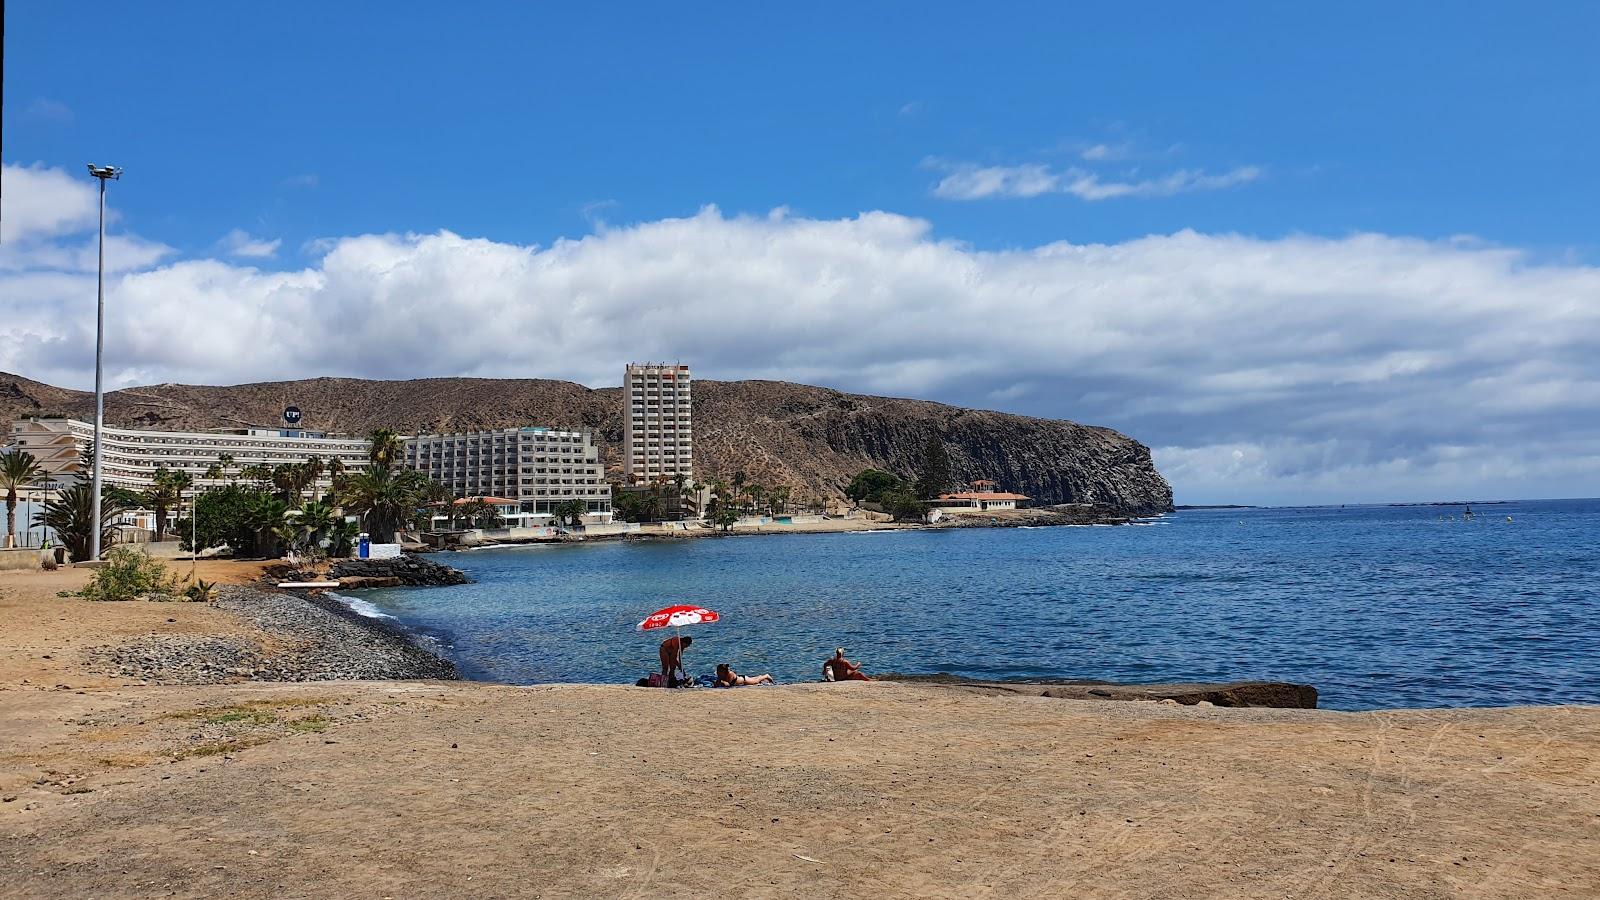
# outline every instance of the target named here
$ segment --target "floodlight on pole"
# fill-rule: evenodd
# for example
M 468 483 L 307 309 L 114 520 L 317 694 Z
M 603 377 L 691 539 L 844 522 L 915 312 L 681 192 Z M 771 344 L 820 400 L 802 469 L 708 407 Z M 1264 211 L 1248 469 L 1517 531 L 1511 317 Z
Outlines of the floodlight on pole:
M 91 163 L 87 165 L 89 173 L 100 181 L 99 200 L 99 234 L 97 288 L 97 330 L 95 372 L 95 399 L 96 403 L 93 440 L 91 538 L 90 559 L 100 559 L 102 532 L 102 433 L 104 413 L 102 370 L 104 335 L 104 235 L 106 182 L 120 178 L 123 169 L 113 166 L 97 166 Z

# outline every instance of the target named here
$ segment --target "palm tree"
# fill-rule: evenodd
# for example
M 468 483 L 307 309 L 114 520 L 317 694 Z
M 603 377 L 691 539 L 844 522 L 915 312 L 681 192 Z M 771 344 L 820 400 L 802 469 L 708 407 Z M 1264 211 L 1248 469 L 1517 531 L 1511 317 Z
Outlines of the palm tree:
M 93 533 L 93 490 L 88 482 L 79 482 L 59 493 L 55 498 L 46 500 L 43 510 L 35 515 L 35 524 L 52 529 L 61 543 L 76 561 L 88 560 Z M 124 498 L 116 492 L 102 491 L 101 528 L 101 546 L 109 546 L 115 530 L 111 523 L 127 509 Z
M 345 508 L 360 514 L 373 543 L 392 543 L 397 528 L 421 502 L 427 487 L 427 479 L 420 472 L 410 471 L 394 472 L 385 467 L 376 466 L 346 478 L 340 493 L 340 501 Z
M 182 503 L 182 494 L 192 483 L 192 478 L 187 472 L 169 470 L 163 467 L 158 467 L 153 474 L 152 488 L 138 495 L 139 504 L 150 506 L 155 515 L 155 539 L 158 543 L 164 539 L 170 510 Z
M 271 483 L 274 470 L 262 464 L 252 464 L 241 468 L 238 474 L 240 478 L 261 485 Z
M 262 494 L 251 499 L 246 511 L 245 522 L 248 528 L 254 532 L 254 545 L 251 549 L 259 556 L 274 556 L 275 542 L 280 539 L 278 531 L 285 523 L 288 505 L 278 497 Z
M 663 517 L 663 494 L 661 486 L 659 481 L 650 487 L 645 497 L 642 505 L 646 521 L 661 521 Z
M 217 463 L 212 463 L 204 472 L 203 477 L 208 480 L 220 480 L 223 476 L 223 469 L 221 465 Z
M 328 535 L 328 556 L 333 557 L 343 558 L 351 555 L 354 543 L 359 534 L 360 528 L 359 524 L 341 518 L 336 521 L 330 529 Z
M 0 487 L 4 487 L 6 494 L 5 500 L 7 515 L 7 547 L 15 545 L 15 516 L 18 503 L 18 490 L 44 478 L 47 474 L 38 464 L 36 458 L 26 451 L 14 450 L 0 454 Z
M 587 504 L 583 500 L 571 499 L 558 504 L 553 511 L 557 524 L 569 524 L 575 527 L 582 524 L 582 516 L 588 512 Z
M 341 520 L 336 515 L 332 506 L 324 502 L 312 501 L 305 503 L 284 522 L 285 530 L 279 533 L 280 540 L 286 532 L 290 538 L 285 542 L 301 550 L 314 559 L 322 555 L 323 541 Z
M 401 460 L 404 450 L 404 445 L 399 435 L 390 428 L 380 428 L 373 431 L 368 438 L 371 444 L 369 452 L 370 461 L 373 467 L 390 470 Z
M 308 544 L 313 547 L 320 547 L 322 541 L 333 527 L 337 519 L 333 507 L 325 502 L 313 501 L 302 504 L 295 518 L 295 524 L 306 533 Z
M 456 515 L 461 516 L 469 526 L 479 528 L 492 527 L 485 523 L 499 517 L 497 511 L 481 497 L 474 497 L 459 506 L 453 506 L 452 525 Z
M 231 453 L 219 453 L 217 466 L 218 478 L 228 476 L 228 472 L 233 466 L 235 459 Z

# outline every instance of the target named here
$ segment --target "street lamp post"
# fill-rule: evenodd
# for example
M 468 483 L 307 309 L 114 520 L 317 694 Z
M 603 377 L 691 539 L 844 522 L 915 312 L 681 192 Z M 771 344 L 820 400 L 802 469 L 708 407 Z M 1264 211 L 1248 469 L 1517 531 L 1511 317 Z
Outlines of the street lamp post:
M 96 166 L 92 163 L 88 165 L 89 173 L 100 181 L 99 200 L 99 235 L 97 289 L 97 331 L 95 373 L 95 409 L 92 481 L 91 547 L 90 559 L 100 560 L 102 531 L 101 525 L 102 509 L 102 437 L 104 401 L 102 379 L 102 366 L 104 335 L 104 230 L 106 183 L 119 178 L 122 171 L 118 166 Z

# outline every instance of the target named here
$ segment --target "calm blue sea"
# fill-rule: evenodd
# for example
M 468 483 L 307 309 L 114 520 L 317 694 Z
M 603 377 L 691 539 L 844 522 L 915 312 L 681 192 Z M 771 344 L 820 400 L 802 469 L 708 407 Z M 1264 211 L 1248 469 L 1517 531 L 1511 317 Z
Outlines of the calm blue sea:
M 1472 521 L 1460 520 L 1460 507 L 1425 506 L 1183 511 L 1142 525 L 741 537 L 646 543 L 605 543 L 484 550 L 439 557 L 479 580 L 470 586 L 360 592 L 358 604 L 436 638 L 468 677 L 508 682 L 630 682 L 656 667 L 656 636 L 637 634 L 633 625 L 656 607 L 694 601 L 722 612 L 722 623 L 692 629 L 691 670 L 709 672 L 718 661 L 785 680 L 814 680 L 827 653 L 841 645 L 870 671 L 949 672 L 989 678 L 1056 677 L 1136 681 L 1274 679 L 1314 684 L 1325 707 L 1341 709 L 1600 702 L 1600 500 L 1477 504 Z

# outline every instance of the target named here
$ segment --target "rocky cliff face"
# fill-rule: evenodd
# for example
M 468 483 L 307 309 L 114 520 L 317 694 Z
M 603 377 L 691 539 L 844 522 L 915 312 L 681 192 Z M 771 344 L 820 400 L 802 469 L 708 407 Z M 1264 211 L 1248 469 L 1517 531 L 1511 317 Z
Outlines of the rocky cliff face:
M 1035 504 L 1096 503 L 1135 513 L 1171 510 L 1172 491 L 1153 465 L 1147 446 L 1110 429 L 918 401 L 849 394 L 824 388 L 770 381 L 696 381 L 694 413 L 696 468 L 700 475 L 727 478 L 738 470 L 767 486 L 788 485 L 796 498 L 839 496 L 851 476 L 869 465 L 912 477 L 930 432 L 945 439 L 957 478 L 987 478 L 1034 499 Z M 107 422 L 124 427 L 194 429 L 278 424 L 282 408 L 293 403 L 305 410 L 305 427 L 358 434 L 383 425 L 405 432 L 503 427 L 533 423 L 596 429 L 608 461 L 617 462 L 623 436 L 620 388 L 597 389 L 551 380 L 450 378 L 397 381 L 321 378 L 310 380 L 217 387 L 167 384 L 121 390 L 107 395 Z M 31 414 L 65 414 L 89 420 L 93 413 L 93 394 L 67 390 L 0 373 L 0 418 L 7 422 Z

